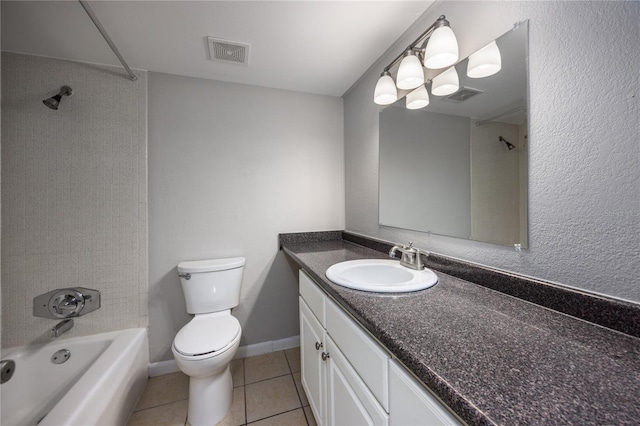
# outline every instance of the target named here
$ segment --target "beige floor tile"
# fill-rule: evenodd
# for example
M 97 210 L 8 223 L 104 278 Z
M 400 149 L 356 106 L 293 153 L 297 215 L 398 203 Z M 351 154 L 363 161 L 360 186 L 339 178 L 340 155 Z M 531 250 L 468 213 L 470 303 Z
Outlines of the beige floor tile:
M 303 409 L 305 413 L 307 421 L 309 426 L 317 426 L 317 424 L 311 408 L 310 406 L 307 406 L 303 408 Z
M 302 409 L 298 409 L 281 414 L 252 423 L 250 425 L 261 426 L 306 426 L 307 422 L 304 413 Z
M 128 423 L 128 426 L 138 426 L 147 425 L 154 426 L 159 425 L 184 426 L 187 417 L 188 405 L 188 401 L 184 400 L 176 402 L 142 410 L 133 413 Z
M 233 386 L 235 387 L 244 386 L 244 359 L 237 359 L 230 362 L 230 368 L 232 376 Z
M 237 387 L 233 389 L 233 400 L 232 405 L 229 411 L 225 417 L 221 421 L 216 424 L 216 426 L 237 426 L 242 425 L 246 423 L 245 410 L 245 391 L 244 387 Z
M 140 410 L 165 404 L 188 399 L 188 377 L 180 372 L 169 374 L 150 378 L 144 391 L 134 411 Z
M 245 378 L 246 384 L 254 383 L 260 381 L 288 374 L 290 374 L 289 367 L 283 350 L 254 357 L 246 358 L 244 359 Z
M 247 385 L 246 386 L 246 400 L 247 422 L 251 422 L 302 407 L 291 375 L 287 375 Z
M 303 407 L 309 405 L 309 402 L 305 392 L 304 391 L 301 381 L 301 374 L 299 371 L 298 373 L 294 373 L 293 376 L 294 382 Z
M 285 350 L 285 354 L 290 367 L 292 373 L 301 372 L 300 353 L 300 347 L 295 347 L 297 348 L 293 348 Z

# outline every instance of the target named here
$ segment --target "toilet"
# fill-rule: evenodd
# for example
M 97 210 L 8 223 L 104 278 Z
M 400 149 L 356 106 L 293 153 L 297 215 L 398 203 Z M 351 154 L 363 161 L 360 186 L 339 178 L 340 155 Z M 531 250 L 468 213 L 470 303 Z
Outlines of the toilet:
M 233 385 L 229 365 L 238 349 L 241 335 L 241 328 L 237 319 L 231 315 L 231 309 L 239 304 L 242 276 L 245 263 L 245 257 L 180 262 L 177 267 L 186 303 L 187 312 L 196 316 L 178 332 L 172 344 L 172 349 L 178 368 L 189 377 L 188 421 L 192 426 L 214 425 L 225 416 L 231 406 Z

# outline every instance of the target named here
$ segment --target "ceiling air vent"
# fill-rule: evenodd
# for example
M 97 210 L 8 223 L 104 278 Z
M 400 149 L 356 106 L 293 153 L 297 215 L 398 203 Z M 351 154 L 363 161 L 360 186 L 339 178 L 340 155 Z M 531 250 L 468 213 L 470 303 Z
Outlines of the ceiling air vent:
M 211 37 L 207 37 L 210 54 L 210 59 L 215 62 L 233 63 L 240 65 L 248 65 L 250 45 Z
M 466 87 L 462 87 L 457 91 L 450 95 L 443 98 L 443 100 L 458 103 L 463 102 L 476 95 L 484 93 L 482 90 L 475 89 Z

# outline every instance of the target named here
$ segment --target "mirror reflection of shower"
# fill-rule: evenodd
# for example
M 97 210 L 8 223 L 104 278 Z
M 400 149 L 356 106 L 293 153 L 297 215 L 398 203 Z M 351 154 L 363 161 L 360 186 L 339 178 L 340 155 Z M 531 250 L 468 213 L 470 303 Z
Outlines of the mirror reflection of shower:
M 499 141 L 504 142 L 509 150 L 512 150 L 517 147 L 505 139 L 501 136 L 499 136 Z
M 56 95 L 47 99 L 43 100 L 43 104 L 50 108 L 54 110 L 58 110 L 59 105 L 62 98 L 62 96 L 72 96 L 73 92 L 72 88 L 68 86 L 62 86 L 59 93 Z

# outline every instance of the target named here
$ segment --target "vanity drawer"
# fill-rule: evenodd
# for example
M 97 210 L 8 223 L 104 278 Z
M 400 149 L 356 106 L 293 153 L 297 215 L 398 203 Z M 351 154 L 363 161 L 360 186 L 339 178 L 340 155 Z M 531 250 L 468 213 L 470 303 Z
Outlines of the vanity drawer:
M 388 362 L 390 358 L 384 350 L 352 319 L 346 314 L 332 301 L 326 300 L 326 328 L 328 333 L 357 373 L 367 386 L 383 408 L 388 412 Z
M 326 327 L 325 303 L 326 296 L 303 270 L 299 270 L 299 293 L 306 303 L 312 312 L 323 326 Z

